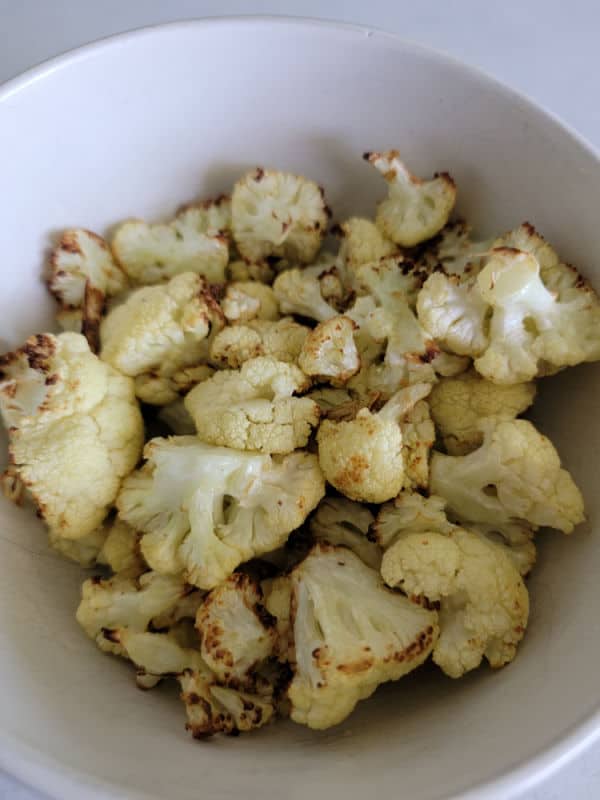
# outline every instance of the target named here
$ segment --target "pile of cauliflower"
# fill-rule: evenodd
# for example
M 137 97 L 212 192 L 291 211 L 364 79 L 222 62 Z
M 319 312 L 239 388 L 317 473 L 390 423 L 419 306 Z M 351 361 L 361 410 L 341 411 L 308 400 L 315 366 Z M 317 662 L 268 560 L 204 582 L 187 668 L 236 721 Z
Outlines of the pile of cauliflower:
M 410 173 L 395 151 L 364 155 L 388 184 L 373 220 L 354 217 L 332 227 L 322 188 L 304 177 L 260 168 L 237 181 L 230 196 L 186 206 L 168 223 L 123 222 L 109 242 L 84 228 L 66 231 L 52 254 L 48 286 L 59 305 L 60 334 L 41 333 L 0 359 L 0 408 L 9 438 L 9 465 L 2 479 L 5 493 L 17 503 L 31 503 L 47 527 L 52 548 L 96 572 L 84 582 L 76 620 L 100 649 L 134 663 L 138 685 L 146 690 L 169 678 L 179 682 L 191 733 L 197 737 L 251 730 L 282 716 L 320 730 L 339 723 L 383 682 L 398 680 L 430 658 L 450 678 L 460 677 L 486 660 L 495 669 L 512 661 L 528 624 L 529 600 L 525 579 L 536 562 L 536 532 L 546 525 L 568 534 L 584 519 L 583 497 L 548 439 L 521 416 L 534 402 L 537 380 L 579 363 L 600 359 L 600 301 L 593 288 L 527 223 L 486 242 L 473 239 L 468 224 L 449 221 L 456 197 L 455 183 L 446 172 L 424 181 Z

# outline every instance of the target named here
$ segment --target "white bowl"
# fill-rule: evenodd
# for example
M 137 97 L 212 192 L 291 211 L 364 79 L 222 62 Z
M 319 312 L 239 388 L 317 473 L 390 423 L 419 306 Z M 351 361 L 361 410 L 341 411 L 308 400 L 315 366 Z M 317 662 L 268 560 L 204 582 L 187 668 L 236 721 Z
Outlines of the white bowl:
M 516 94 L 463 65 L 380 32 L 317 22 L 246 18 L 182 23 L 119 36 L 57 59 L 8 85 L 0 95 L 1 254 L 3 265 L 0 329 L 1 344 L 10 347 L 51 324 L 53 308 L 39 277 L 51 233 L 79 224 L 101 231 L 126 216 L 161 217 L 186 200 L 226 190 L 242 171 L 260 163 L 301 172 L 323 182 L 338 219 L 351 212 L 370 213 L 384 186 L 360 157 L 363 150 L 398 147 L 413 169 L 424 174 L 447 168 L 459 183 L 460 209 L 485 233 L 503 231 L 528 218 L 600 287 L 600 162 L 591 149 L 556 120 Z M 600 726 L 598 579 L 600 552 L 594 531 L 600 512 L 597 472 L 600 426 L 596 405 L 600 371 L 592 365 L 544 382 L 537 420 L 554 439 L 585 495 L 590 522 L 569 538 L 542 532 L 539 564 L 531 580 L 532 608 L 530 628 L 514 664 L 496 673 L 485 668 L 456 683 L 431 670 L 381 689 L 342 725 L 321 735 L 287 722 L 241 738 L 195 743 L 183 730 L 184 712 L 173 691 L 137 692 L 128 665 L 99 653 L 74 622 L 82 572 L 49 552 L 41 526 L 30 515 L 2 502 L 0 545 L 0 765 L 58 798 L 142 797 L 174 800 L 278 797 L 353 800 L 372 793 L 424 800 L 455 796 L 504 799 L 558 767 L 595 737 Z

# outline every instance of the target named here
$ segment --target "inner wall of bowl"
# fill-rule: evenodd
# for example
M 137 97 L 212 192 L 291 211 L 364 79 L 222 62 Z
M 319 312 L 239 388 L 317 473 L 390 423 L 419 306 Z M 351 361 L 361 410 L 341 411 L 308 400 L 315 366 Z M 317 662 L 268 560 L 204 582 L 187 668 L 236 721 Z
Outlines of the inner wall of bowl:
M 459 185 L 459 208 L 483 235 L 505 230 L 528 218 L 600 287 L 598 205 L 600 169 L 594 158 L 555 123 L 492 83 L 452 63 L 382 35 L 324 26 L 247 21 L 167 28 L 99 47 L 4 98 L 0 104 L 0 129 L 7 145 L 0 149 L 5 224 L 0 229 L 4 265 L 0 343 L 10 347 L 51 324 L 52 307 L 40 278 L 45 253 L 56 231 L 78 224 L 104 233 L 123 217 L 140 216 L 153 220 L 170 215 L 180 203 L 228 190 L 239 173 L 258 164 L 299 171 L 323 183 L 336 220 L 351 214 L 370 214 L 385 186 L 360 157 L 363 150 L 398 148 L 416 173 L 450 170 Z M 421 800 L 447 796 L 497 776 L 557 741 L 598 704 L 597 662 L 600 621 L 589 611 L 597 604 L 600 561 L 594 530 L 599 514 L 595 475 L 600 436 L 593 400 L 600 386 L 600 371 L 593 365 L 544 381 L 537 417 L 543 430 L 551 435 L 586 496 L 589 521 L 572 538 L 540 533 L 540 563 L 531 581 L 532 623 L 515 664 L 494 674 L 486 669 L 455 683 L 429 668 L 380 691 L 341 726 L 319 735 L 287 722 L 235 740 L 196 744 L 183 732 L 183 710 L 170 691 L 136 692 L 128 666 L 98 653 L 73 621 L 82 573 L 48 552 L 40 523 L 22 511 L 1 502 L 0 563 L 2 725 L 13 741 L 41 752 L 66 774 L 85 773 L 87 787 L 108 782 L 128 791 L 181 800 L 196 798 L 201 789 L 213 798 L 278 796 L 283 785 L 293 799 L 320 796 L 359 798 L 375 784 Z M 56 775 L 47 786 L 66 799 L 78 793 Z

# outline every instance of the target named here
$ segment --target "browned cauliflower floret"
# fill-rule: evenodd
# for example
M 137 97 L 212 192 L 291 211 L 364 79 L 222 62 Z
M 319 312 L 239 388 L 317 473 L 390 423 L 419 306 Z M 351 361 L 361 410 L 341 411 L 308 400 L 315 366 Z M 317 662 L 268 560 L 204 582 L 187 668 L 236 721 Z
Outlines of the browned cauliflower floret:
M 290 317 L 285 317 L 274 322 L 260 319 L 252 320 L 244 324 L 229 326 L 218 332 L 212 341 L 210 351 L 210 361 L 216 366 L 224 368 L 239 369 L 246 361 L 259 356 L 271 356 L 279 361 L 294 363 L 298 358 L 307 335 L 310 329 L 296 322 Z
M 429 393 L 431 384 L 414 384 L 397 392 L 378 413 L 373 413 L 365 408 L 361 409 L 353 420 L 337 422 L 329 419 L 324 420 L 318 429 L 319 462 L 326 478 L 336 489 L 351 499 L 365 502 L 380 503 L 395 497 L 400 491 L 406 480 L 406 461 L 400 419 L 406 416 L 417 402 Z M 421 441 L 418 430 L 414 428 L 409 432 L 416 443 Z M 411 467 L 412 477 L 416 477 L 414 462 Z M 423 451 L 419 444 L 419 453 L 423 456 Z
M 231 323 L 245 322 L 255 319 L 275 321 L 279 318 L 279 304 L 271 287 L 255 281 L 237 281 L 229 284 L 226 289 L 221 304 L 225 318 Z
M 456 187 L 452 178 L 446 173 L 437 174 L 433 179 L 425 181 L 410 173 L 399 157 L 399 153 L 394 150 L 383 153 L 365 153 L 364 158 L 380 172 L 388 183 L 388 197 L 379 204 L 377 211 L 377 225 L 386 236 L 398 245 L 409 247 L 416 245 L 430 238 L 439 232 L 447 222 L 456 200 Z
M 346 383 L 360 368 L 360 359 L 353 335 L 357 326 L 355 322 L 346 316 L 337 316 L 316 326 L 308 335 L 305 340 L 298 359 L 298 364 L 305 374 L 322 381 L 328 381 L 334 385 Z
M 58 317 L 59 324 L 67 330 L 84 333 L 93 351 L 97 352 L 99 344 L 99 328 L 107 297 L 114 296 L 125 290 L 128 282 L 125 274 L 115 262 L 107 243 L 97 234 L 85 229 L 66 230 L 51 256 L 48 283 L 49 289 L 59 302 L 61 307 Z
M 327 229 L 328 215 L 322 189 L 312 181 L 289 173 L 259 168 L 236 182 L 232 196 L 232 228 L 235 241 L 240 253 L 251 261 L 258 262 L 269 256 L 276 256 L 303 263 L 313 262 Z
M 410 602 L 407 598 L 386 588 L 378 572 L 368 567 L 357 555 L 345 548 L 320 544 L 315 546 L 309 555 L 292 573 L 292 616 L 295 647 L 294 677 L 287 692 L 292 705 L 291 716 L 293 720 L 316 729 L 328 728 L 340 722 L 349 715 L 359 701 L 370 696 L 380 683 L 399 679 L 425 661 L 435 644 L 438 635 L 437 614 Z
M 201 638 L 201 652 L 204 659 L 220 683 L 238 688 L 252 686 L 254 679 L 254 673 L 259 664 L 274 654 L 277 632 L 275 626 L 275 618 L 264 608 L 261 587 L 245 573 L 234 573 L 207 595 L 196 616 L 196 626 Z

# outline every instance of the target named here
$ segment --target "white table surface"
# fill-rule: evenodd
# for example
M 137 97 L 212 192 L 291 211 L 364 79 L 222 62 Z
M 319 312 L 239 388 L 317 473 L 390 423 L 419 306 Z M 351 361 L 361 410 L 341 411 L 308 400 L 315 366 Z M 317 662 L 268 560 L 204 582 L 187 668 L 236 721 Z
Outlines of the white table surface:
M 327 18 L 372 25 L 400 33 L 405 38 L 441 49 L 477 66 L 523 92 L 564 119 L 600 149 L 600 46 L 600 3 L 596 0 L 504 0 L 500 3 L 477 0 L 299 0 L 161 0 L 0 0 L 0 83 L 47 58 L 98 38 L 141 26 L 184 18 L 236 14 L 281 14 Z M 600 796 L 600 745 L 586 753 L 526 796 L 526 800 L 597 800 Z M 44 800 L 42 796 L 0 772 L 0 800 Z

